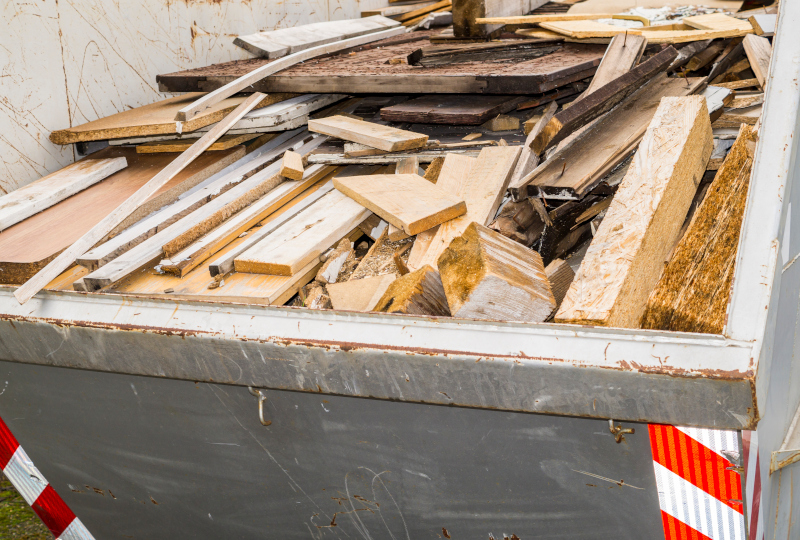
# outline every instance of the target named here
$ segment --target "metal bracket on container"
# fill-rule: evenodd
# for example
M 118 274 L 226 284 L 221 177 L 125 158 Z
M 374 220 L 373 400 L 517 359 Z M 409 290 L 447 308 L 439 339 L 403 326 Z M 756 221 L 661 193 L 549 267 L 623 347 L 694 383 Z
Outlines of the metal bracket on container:
M 612 435 L 614 435 L 616 443 L 620 443 L 625 440 L 624 434 L 635 434 L 635 428 L 625 428 L 623 429 L 621 425 L 614 425 L 614 420 L 609 418 L 609 429 Z
M 263 404 L 267 399 L 266 395 L 263 394 L 261 390 L 254 389 L 253 387 L 247 387 L 250 393 L 258 398 L 258 409 L 259 419 L 262 425 L 267 426 L 271 425 L 272 421 L 266 420 L 264 418 L 263 408 Z
M 793 463 L 800 461 L 800 424 L 800 406 L 796 412 L 785 437 L 779 449 L 772 452 L 771 456 L 769 473 L 771 474 Z

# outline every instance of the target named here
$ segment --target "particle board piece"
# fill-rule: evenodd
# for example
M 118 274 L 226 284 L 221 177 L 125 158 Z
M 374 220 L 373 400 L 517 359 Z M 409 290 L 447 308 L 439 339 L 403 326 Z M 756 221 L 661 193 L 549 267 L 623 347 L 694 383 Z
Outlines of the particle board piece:
M 555 317 L 556 322 L 631 328 L 638 328 L 649 295 L 658 281 L 664 262 L 675 244 L 698 185 L 705 171 L 713 146 L 713 138 L 705 99 L 698 95 L 680 98 L 663 98 L 625 176 L 584 258 L 576 277 Z
M 301 155 L 288 149 L 284 154 L 282 161 L 280 172 L 280 175 L 288 179 L 298 181 L 303 179 L 304 172 L 303 159 Z
M 428 142 L 428 136 L 369 122 L 356 120 L 343 116 L 335 116 L 327 118 L 309 121 L 309 131 L 321 133 L 334 137 L 366 145 L 389 152 L 395 152 L 423 147 Z
M 765 88 L 769 72 L 770 61 L 772 54 L 772 46 L 767 38 L 754 35 L 749 35 L 744 38 L 743 45 L 752 69 L 758 81 L 761 88 Z
M 748 21 L 744 21 L 721 13 L 712 13 L 708 14 L 685 17 L 682 22 L 684 24 L 700 30 L 731 31 L 740 32 L 741 37 L 749 33 L 753 33 L 753 27 Z
M 530 174 L 539 164 L 539 154 L 532 151 L 531 146 L 534 141 L 553 117 L 558 108 L 557 102 L 553 101 L 548 104 L 544 109 L 541 116 L 538 117 L 529 130 L 526 130 L 527 136 L 522 148 L 521 153 L 511 178 L 510 184 L 516 184 L 526 175 Z
M 650 329 L 721 334 L 725 327 L 735 264 L 751 173 L 756 136 L 755 130 L 749 126 L 742 126 L 739 136 L 714 179 L 687 230 L 679 242 L 656 287 L 649 296 L 641 327 Z
M 174 118 L 177 111 L 205 95 L 205 92 L 191 92 L 186 94 L 169 98 L 155 103 L 127 110 L 84 124 L 67 129 L 54 131 L 50 136 L 51 142 L 63 145 L 81 142 L 175 134 L 191 132 L 218 122 L 243 102 L 246 96 L 234 96 L 224 99 L 189 121 L 177 126 Z M 297 94 L 276 93 L 266 96 L 255 108 L 264 107 L 290 99 Z
M 412 236 L 464 214 L 467 209 L 463 200 L 449 193 L 415 174 L 397 174 L 393 175 L 376 175 L 347 177 L 334 179 L 334 185 L 338 190 L 372 211 L 388 222 Z
M 554 259 L 545 269 L 545 273 L 550 283 L 551 288 L 556 304 L 556 309 L 560 306 L 571 284 L 575 277 L 575 273 L 569 263 L 561 259 Z
M 537 39 L 556 40 L 565 40 L 564 35 L 553 31 L 540 28 L 523 28 L 515 31 L 516 34 L 529 38 Z
M 450 312 L 440 276 L 438 272 L 427 265 L 418 270 L 400 277 L 393 281 L 373 309 L 373 311 L 380 312 L 435 316 L 449 316 Z
M 514 109 L 523 98 L 511 96 L 498 95 L 448 94 L 436 94 L 423 96 L 381 109 L 381 118 L 385 121 L 433 124 L 462 125 L 479 125 L 494 116 L 506 113 Z
M 681 96 L 693 94 L 701 89 L 705 82 L 705 78 L 669 78 L 663 73 L 622 101 L 613 112 L 605 116 L 571 144 L 557 151 L 546 161 L 530 174 L 522 178 L 519 183 L 510 185 L 509 189 L 516 200 L 529 196 L 543 195 L 548 198 L 565 199 L 580 199 L 600 183 L 603 178 L 626 159 L 639 144 L 662 98 L 668 96 Z
M 458 196 L 466 202 L 467 214 L 440 225 L 419 263 L 418 269 L 426 264 L 435 267 L 439 256 L 454 238 L 461 235 L 472 222 L 486 226 L 493 220 L 510 180 L 520 153 L 520 147 L 489 147 L 482 150 L 468 175 L 458 189 Z
M 318 259 L 322 253 L 356 227 L 369 215 L 369 210 L 337 191 L 331 191 L 285 224 L 279 229 L 251 247 L 235 259 L 234 268 L 238 272 L 292 276 L 311 262 Z
M 437 157 L 431 162 L 425 170 L 423 177 L 430 182 L 434 184 L 437 184 L 445 159 L 445 157 Z
M 557 306 L 539 254 L 492 230 L 473 222 L 467 228 L 461 236 L 454 238 L 438 259 L 438 266 L 442 284 L 452 317 L 535 323 L 545 321 Z
M 644 36 L 628 35 L 617 35 L 611 41 L 595 74 L 584 93 L 575 100 L 580 100 L 596 91 L 600 88 L 624 75 L 637 65 L 647 45 L 647 40 Z
M 757 14 L 749 17 L 748 21 L 750 22 L 756 35 L 766 37 L 773 37 L 774 35 L 777 23 L 777 14 Z
M 407 261 L 407 253 L 412 244 L 413 240 L 409 238 L 396 241 L 392 241 L 388 236 L 388 231 L 384 231 L 371 247 L 348 278 L 349 281 L 357 280 L 378 275 L 391 274 L 400 274 L 394 254 L 400 253 Z M 406 262 L 401 258 L 401 263 Z
M 136 152 L 141 154 L 146 153 L 183 152 L 189 148 L 197 139 L 184 139 L 182 140 L 170 140 L 150 142 L 142 144 L 136 146 Z M 256 134 L 243 134 L 225 135 L 207 149 L 207 151 L 215 151 L 226 150 L 233 147 L 247 142 L 260 136 L 257 132 Z
M 572 21 L 558 21 L 541 23 L 540 25 L 543 29 L 552 31 L 565 36 L 575 39 L 606 38 L 610 38 L 627 32 L 634 33 L 628 29 L 618 26 L 587 20 L 574 20 Z
M 84 159 L 28 184 L 0 198 L 0 231 L 7 229 L 11 226 L 24 220 L 91 186 L 126 167 L 127 163 L 125 157 L 116 157 L 101 159 Z
M 397 278 L 397 274 L 387 274 L 326 285 L 334 310 L 340 310 L 367 312 L 373 309 L 391 284 Z
M 566 109 L 553 116 L 547 124 L 531 143 L 531 148 L 535 154 L 540 154 L 549 147 L 563 140 L 569 135 L 610 110 L 658 74 L 664 72 L 678 55 L 677 51 L 673 47 L 668 47 L 623 75 L 613 80 Z

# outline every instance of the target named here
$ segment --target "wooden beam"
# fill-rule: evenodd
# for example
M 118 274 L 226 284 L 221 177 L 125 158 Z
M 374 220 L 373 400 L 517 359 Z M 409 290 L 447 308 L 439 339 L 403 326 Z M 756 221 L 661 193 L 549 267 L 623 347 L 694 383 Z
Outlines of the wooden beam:
M 284 154 L 281 165 L 280 175 L 288 179 L 298 181 L 303 179 L 304 173 L 303 159 L 301 155 L 288 149 Z
M 123 157 L 103 159 L 88 159 L 82 160 L 28 184 L 0 198 L 0 231 L 1 231 L 38 213 L 104 179 L 127 166 L 127 160 Z
M 713 181 L 655 288 L 649 296 L 641 327 L 647 329 L 718 334 L 722 333 L 726 323 L 736 258 L 750 179 L 757 134 L 751 126 L 742 126 L 738 137 Z
M 586 254 L 576 277 L 555 317 L 556 322 L 632 328 L 638 328 L 649 295 L 656 284 L 666 259 L 675 244 L 713 148 L 713 137 L 705 99 L 701 95 L 681 98 L 663 98 L 628 170 Z
M 344 116 L 334 116 L 322 119 L 310 120 L 308 126 L 310 131 L 324 134 L 349 141 L 355 142 L 389 152 L 393 152 L 424 147 L 428 140 L 428 136 L 365 121 L 357 120 Z
M 290 220 L 277 230 L 238 256 L 234 262 L 234 268 L 238 272 L 292 276 L 312 261 L 318 260 L 320 255 L 361 223 L 371 212 L 339 191 L 331 191 Z
M 772 46 L 767 38 L 754 35 L 749 35 L 744 38 L 743 45 L 753 71 L 761 87 L 766 89 L 766 84 L 769 73 L 770 62 L 772 54 Z
M 545 321 L 557 306 L 540 255 L 499 233 L 473 222 L 467 228 L 461 236 L 455 238 L 442 253 L 438 260 L 438 267 L 451 315 L 455 317 L 536 323 Z
M 237 93 L 245 90 L 254 83 L 270 75 L 299 63 L 322 55 L 340 51 L 373 42 L 406 32 L 405 28 L 396 28 L 343 40 L 336 42 L 307 49 L 284 57 L 260 67 L 217 89 L 178 111 L 175 118 L 176 121 L 187 121 L 223 100 Z
M 334 179 L 334 185 L 338 190 L 372 211 L 383 219 L 412 236 L 466 213 L 467 207 L 463 200 L 453 195 L 415 174 L 353 176 Z
M 392 282 L 372 311 L 380 312 L 436 316 L 449 316 L 450 313 L 439 273 L 427 265 L 420 269 L 400 277 Z
M 258 104 L 265 95 L 256 92 L 221 121 L 216 128 L 209 132 L 196 142 L 190 149 L 183 153 L 146 184 L 127 199 L 116 209 L 19 288 L 13 294 L 22 305 L 70 266 L 84 253 L 101 240 L 160 188 L 181 171 L 220 137 L 224 134 L 227 129 Z
M 677 51 L 673 47 L 668 47 L 623 75 L 606 84 L 579 101 L 575 102 L 568 108 L 556 114 L 533 140 L 530 146 L 534 153 L 540 154 L 549 147 L 561 141 L 576 130 L 582 127 L 607 112 L 658 74 L 664 72 L 677 56 Z

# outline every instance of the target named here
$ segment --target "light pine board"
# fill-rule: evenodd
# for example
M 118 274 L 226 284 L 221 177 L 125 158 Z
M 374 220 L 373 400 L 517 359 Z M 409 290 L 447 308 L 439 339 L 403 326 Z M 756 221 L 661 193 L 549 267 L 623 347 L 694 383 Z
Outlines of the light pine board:
M 754 32 L 751 24 L 746 20 L 742 20 L 720 13 L 712 13 L 687 17 L 682 20 L 683 24 L 690 26 L 699 30 L 734 31 L 738 31 L 743 35 Z
M 632 328 L 638 328 L 649 295 L 657 283 L 667 257 L 675 244 L 699 183 L 705 171 L 713 146 L 713 137 L 705 99 L 701 95 L 681 98 L 663 98 L 625 176 L 582 262 L 578 272 L 555 318 L 556 322 Z
M 0 231 L 4 230 L 13 225 L 95 184 L 127 166 L 127 160 L 123 157 L 101 159 L 86 159 L 72 164 L 62 169 L 24 186 L 0 198 Z
M 627 30 L 630 34 L 630 29 L 599 22 L 587 20 L 574 20 L 572 21 L 558 21 L 541 23 L 540 26 L 544 29 L 566 36 L 577 39 L 598 38 L 608 38 L 616 36 L 618 34 L 625 34 Z
M 414 235 L 466 213 L 466 206 L 463 200 L 451 194 L 416 174 L 390 174 L 347 177 L 334 179 L 334 185 L 337 189 L 373 212 L 389 223 L 401 229 L 408 235 Z
M 302 180 L 304 172 L 303 160 L 301 155 L 292 151 L 286 151 L 282 159 L 280 174 L 284 177 L 291 180 Z
M 338 191 L 332 191 L 310 206 L 279 229 L 236 258 L 233 266 L 237 272 L 258 273 L 291 276 L 318 258 L 325 251 L 359 225 L 371 212 L 364 207 Z
M 754 35 L 746 35 L 743 42 L 745 51 L 751 67 L 758 81 L 761 88 L 765 88 L 769 72 L 770 62 L 772 54 L 772 46 L 767 38 Z
M 180 140 L 158 141 L 141 144 L 136 146 L 136 153 L 149 153 L 182 152 L 188 149 L 197 139 L 190 139 L 188 140 Z M 217 151 L 226 150 L 234 146 L 245 143 L 259 136 L 259 134 L 225 135 L 207 149 L 207 151 Z
M 425 146 L 428 140 L 428 136 L 344 116 L 335 116 L 327 118 L 309 121 L 308 127 L 310 131 L 320 133 L 345 140 L 358 143 L 389 152 L 393 152 L 418 148 Z

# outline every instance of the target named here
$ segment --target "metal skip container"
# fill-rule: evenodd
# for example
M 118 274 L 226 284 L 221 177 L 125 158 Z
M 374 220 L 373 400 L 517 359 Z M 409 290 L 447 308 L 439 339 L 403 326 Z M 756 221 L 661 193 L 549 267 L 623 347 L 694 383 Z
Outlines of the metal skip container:
M 28 501 L 67 538 L 494 538 L 679 538 L 687 526 L 713 539 L 800 538 L 793 512 L 793 487 L 800 487 L 792 436 L 800 397 L 794 358 L 800 293 L 800 204 L 795 131 L 800 117 L 800 39 L 800 3 L 783 1 L 724 335 L 707 335 L 547 324 L 528 324 L 265 307 L 241 304 L 144 298 L 114 294 L 44 291 L 22 306 L 13 297 L 13 287 L 0 287 L 0 458 L 8 477 L 25 480 Z M 690 472 L 698 462 L 716 464 L 703 474 Z

